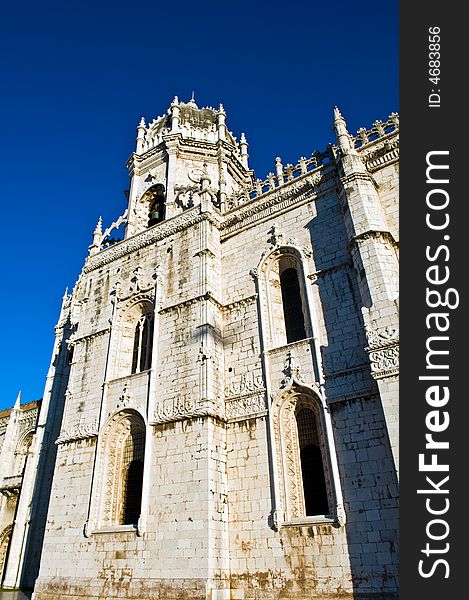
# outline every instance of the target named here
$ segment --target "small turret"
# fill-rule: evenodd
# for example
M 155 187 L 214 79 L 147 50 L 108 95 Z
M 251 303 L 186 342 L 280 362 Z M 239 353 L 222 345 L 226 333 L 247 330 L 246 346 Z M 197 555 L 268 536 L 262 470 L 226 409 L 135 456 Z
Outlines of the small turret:
M 137 139 L 136 154 L 140 156 L 143 152 L 145 135 L 146 127 L 145 121 L 143 115 L 142 117 L 139 124 L 137 128 Z
M 354 146 L 351 137 L 347 129 L 347 126 L 345 120 L 340 112 L 339 108 L 336 106 L 334 109 L 334 122 L 333 127 L 336 134 L 337 142 L 339 147 L 344 154 L 347 154 L 354 150 Z
M 96 226 L 93 233 L 93 241 L 89 248 L 89 253 L 92 254 L 99 252 L 102 240 L 102 218 L 100 215 Z
M 249 169 L 248 163 L 248 159 L 249 157 L 247 149 L 248 149 L 248 144 L 244 133 L 241 133 L 240 141 L 239 144 L 241 156 L 241 161 L 243 165 L 246 169 Z
M 275 169 L 278 182 L 279 186 L 280 185 L 284 183 L 283 170 L 283 166 L 280 157 L 276 157 L 275 162 Z
M 218 138 L 219 140 L 224 141 L 226 138 L 226 123 L 225 125 L 226 118 L 226 114 L 224 110 L 224 106 L 220 103 L 217 115 L 217 120 Z
M 179 129 L 179 118 L 180 112 L 179 101 L 177 96 L 175 96 L 170 106 L 171 116 L 171 132 L 174 133 L 178 131 Z

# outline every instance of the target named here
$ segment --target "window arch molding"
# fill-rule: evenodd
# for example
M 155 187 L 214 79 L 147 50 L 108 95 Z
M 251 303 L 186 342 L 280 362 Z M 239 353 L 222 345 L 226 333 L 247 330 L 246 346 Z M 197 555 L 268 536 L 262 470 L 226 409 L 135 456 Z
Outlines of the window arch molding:
M 112 361 L 112 379 L 126 376 L 151 368 L 154 325 L 154 298 L 147 294 L 140 294 L 131 297 L 119 307 L 113 325 L 113 330 L 111 343 Z M 145 323 L 147 324 L 148 330 L 144 336 Z
M 8 551 L 12 533 L 13 531 L 13 524 L 7 525 L 0 534 L 0 583 L 3 583 L 3 578 L 5 571 L 6 564 L 8 556 Z
M 304 254 L 302 250 L 294 245 L 286 244 L 272 249 L 262 256 L 261 260 L 257 267 L 250 272 L 257 279 L 262 328 L 265 348 L 269 349 L 286 345 L 294 341 L 311 338 L 315 329 L 313 303 L 307 280 L 308 272 Z M 294 295 L 299 294 L 296 300 L 290 308 L 297 313 L 297 321 L 303 321 L 297 324 L 297 333 L 288 333 L 288 327 L 285 303 L 282 286 L 282 274 L 290 270 L 296 272 L 296 284 L 293 276 L 291 279 L 298 288 Z
M 88 530 L 131 528 L 141 532 L 142 524 L 142 516 L 145 512 L 144 491 L 144 486 L 147 438 L 148 427 L 145 419 L 139 412 L 133 409 L 124 409 L 111 415 L 102 428 L 98 437 L 97 476 L 94 482 L 92 500 L 92 516 L 87 527 Z M 133 476 L 129 479 L 129 474 L 138 461 L 140 464 L 136 476 L 134 467 Z M 136 516 L 131 522 L 127 522 L 126 516 L 131 513 Z M 130 512 L 128 506 L 129 498 L 134 506 Z M 133 485 L 134 489 L 129 489 L 128 485 Z
M 25 431 L 24 431 L 20 437 L 16 446 L 15 453 L 15 460 L 14 473 L 22 475 L 24 470 L 27 458 L 31 452 L 31 447 L 34 440 L 35 427 L 30 427 Z
M 284 390 L 274 399 L 271 412 L 271 426 L 273 433 L 273 442 L 274 470 L 276 481 L 276 492 L 275 509 L 277 523 L 281 525 L 309 523 L 330 520 L 341 526 L 345 524 L 345 515 L 334 441 L 329 411 L 319 388 L 306 386 L 292 379 Z M 327 496 L 328 514 L 307 514 L 305 498 L 304 477 L 317 477 L 317 473 L 303 473 L 298 426 L 298 415 L 302 410 L 311 411 L 315 425 L 314 435 L 317 436 L 317 445 L 320 450 L 325 489 Z

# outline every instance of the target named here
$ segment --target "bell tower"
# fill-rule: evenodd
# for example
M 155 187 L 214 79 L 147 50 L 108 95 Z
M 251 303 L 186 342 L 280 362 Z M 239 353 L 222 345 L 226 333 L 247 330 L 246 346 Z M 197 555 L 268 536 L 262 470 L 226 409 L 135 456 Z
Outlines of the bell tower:
M 226 125 L 226 114 L 222 105 L 215 109 L 211 107 L 199 108 L 193 98 L 185 104 L 175 97 L 166 114 L 158 117 L 147 125 L 143 116 L 138 126 L 136 149 L 127 162 L 131 183 L 127 216 L 126 239 L 166 219 L 169 219 L 201 203 L 200 193 L 203 189 L 209 192 L 215 207 L 222 211 L 226 210 L 227 197 L 242 191 L 252 183 L 253 173 L 249 169 L 246 136 L 242 134 L 239 142 Z

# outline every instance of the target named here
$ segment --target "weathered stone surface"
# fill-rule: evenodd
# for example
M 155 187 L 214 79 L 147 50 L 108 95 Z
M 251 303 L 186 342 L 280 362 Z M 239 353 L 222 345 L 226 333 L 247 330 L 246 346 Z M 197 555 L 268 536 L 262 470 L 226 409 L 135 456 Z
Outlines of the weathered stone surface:
M 53 482 L 33 515 L 23 508 L 23 522 L 44 520 L 44 534 L 38 525 L 24 551 L 13 540 L 7 570 L 24 577 L 30 551 L 41 559 L 33 600 L 156 599 L 253 600 L 333 598 L 397 599 L 397 419 L 398 326 L 397 197 L 398 119 L 395 115 L 352 138 L 338 109 L 334 113 L 337 146 L 285 167 L 279 158 L 266 181 L 255 180 L 249 168 L 245 136 L 239 141 L 226 129 L 224 107 L 199 109 L 194 102 L 180 103 L 176 98 L 166 115 L 138 127 L 137 150 L 128 161 L 131 180 L 128 209 L 105 231 L 98 222 L 88 258 L 72 293 L 64 298 L 41 417 L 48 435 L 41 431 L 22 504 L 27 507 L 36 474 L 53 446 Z M 122 517 L 127 477 L 124 440 L 144 436 L 140 517 L 130 524 Z M 317 514 L 307 507 L 313 493 L 302 485 L 309 478 L 317 480 L 322 471 L 327 509 Z M 294 271 L 300 333 L 292 334 L 285 274 Z M 319 461 L 306 469 L 300 449 L 313 446 L 319 451 Z M 122 222 L 126 226 L 125 240 L 111 244 L 109 239 Z M 300 411 L 306 411 L 310 424 L 300 431 Z M 2 507 L 5 528 L 13 518 Z M 6 434 L 2 452 L 11 455 Z M 23 583 L 9 574 L 11 586 Z

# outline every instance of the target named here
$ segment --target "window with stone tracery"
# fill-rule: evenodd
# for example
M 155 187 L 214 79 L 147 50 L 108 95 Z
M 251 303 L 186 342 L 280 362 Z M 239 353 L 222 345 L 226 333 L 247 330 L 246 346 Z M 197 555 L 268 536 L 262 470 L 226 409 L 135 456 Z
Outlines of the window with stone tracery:
M 329 463 L 330 442 L 325 433 L 322 410 L 319 400 L 308 394 L 298 392 L 291 390 L 274 410 L 274 431 L 277 450 L 277 460 L 279 479 L 280 504 L 285 522 L 306 518 L 317 517 L 323 518 L 331 516 L 333 494 Z
M 153 303 L 147 299 L 141 299 L 125 309 L 116 321 L 116 329 L 115 344 L 113 350 L 113 377 L 121 377 L 145 371 L 151 368 L 153 339 L 154 320 Z
M 307 337 L 306 333 L 303 306 L 297 269 L 291 267 L 287 267 L 280 272 L 280 282 L 286 338 L 287 344 L 304 339 Z
M 94 496 L 97 509 L 95 527 L 109 527 L 123 525 L 137 525 L 141 514 L 144 468 L 145 446 L 145 424 L 142 417 L 134 411 L 129 409 L 115 414 L 104 428 L 101 436 L 99 452 L 99 474 Z
M 153 335 L 153 320 L 152 315 L 144 315 L 137 321 L 134 332 L 131 373 L 137 373 L 149 369 L 151 366 L 152 351 Z
M 15 453 L 15 463 L 14 474 L 23 474 L 23 472 L 30 449 L 31 444 L 33 439 L 33 432 L 29 432 L 24 436 L 19 445 Z
M 268 346 L 272 348 L 279 347 L 312 337 L 311 317 L 309 313 L 305 277 L 301 258 L 294 248 L 280 248 L 270 254 L 261 268 L 261 306 L 266 316 L 268 327 L 266 333 Z

